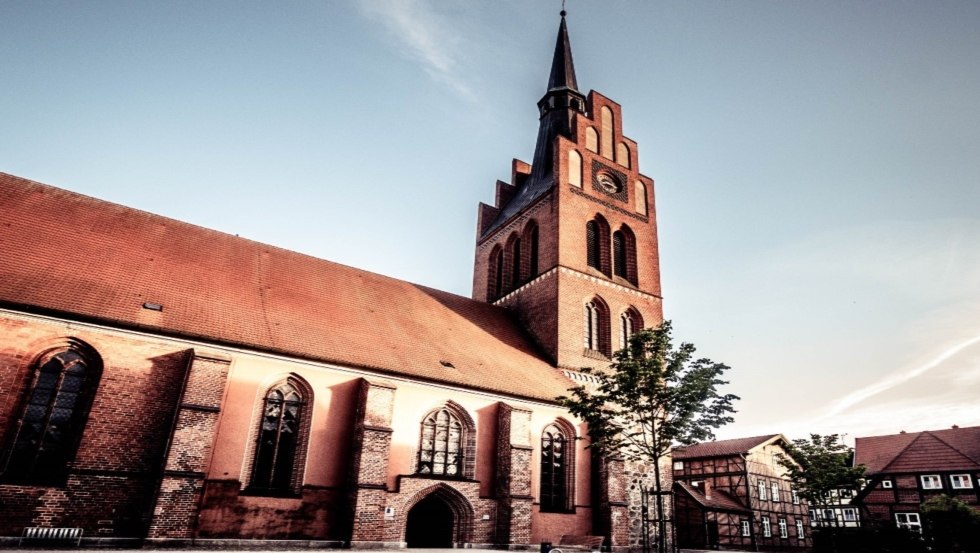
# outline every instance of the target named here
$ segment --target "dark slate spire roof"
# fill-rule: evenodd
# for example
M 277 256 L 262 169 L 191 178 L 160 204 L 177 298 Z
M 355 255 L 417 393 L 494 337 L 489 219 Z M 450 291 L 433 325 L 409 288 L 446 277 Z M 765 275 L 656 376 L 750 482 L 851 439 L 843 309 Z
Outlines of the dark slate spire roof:
M 509 203 L 502 210 L 496 221 L 490 226 L 484 234 L 489 233 L 550 189 L 554 184 L 554 147 L 558 134 L 571 139 L 576 113 L 585 113 L 586 99 L 578 90 L 571 49 L 565 18 L 566 12 L 563 9 L 548 83 L 548 89 L 538 104 L 540 116 L 539 130 L 532 162 L 532 174 L 521 186 Z
M 577 91 L 577 85 L 573 61 L 566 23 L 565 17 L 566 11 L 561 11 L 561 19 L 548 86 L 548 91 L 564 88 L 568 88 Z

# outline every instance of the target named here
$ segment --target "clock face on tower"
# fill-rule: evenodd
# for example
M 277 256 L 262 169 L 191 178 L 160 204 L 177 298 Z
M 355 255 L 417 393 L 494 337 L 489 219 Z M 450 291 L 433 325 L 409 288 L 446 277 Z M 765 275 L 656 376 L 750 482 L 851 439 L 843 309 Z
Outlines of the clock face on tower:
M 601 172 L 597 174 L 596 179 L 597 183 L 606 193 L 613 194 L 619 193 L 622 189 L 622 185 L 616 177 L 606 172 Z

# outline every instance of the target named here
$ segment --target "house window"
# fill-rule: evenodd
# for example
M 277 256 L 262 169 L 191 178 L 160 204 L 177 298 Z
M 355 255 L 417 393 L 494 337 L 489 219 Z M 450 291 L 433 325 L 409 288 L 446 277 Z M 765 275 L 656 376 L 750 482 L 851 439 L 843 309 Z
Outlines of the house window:
M 69 346 L 43 355 L 34 364 L 24 403 L 10 435 L 10 439 L 0 460 L 2 469 L 2 481 L 6 482 L 39 485 L 63 485 L 69 463 L 75 457 L 101 371 L 101 362 L 97 353 L 86 345 L 72 342 Z
M 779 502 L 780 500 L 779 488 L 778 483 L 774 481 L 771 484 L 771 500 L 774 502 Z
M 571 498 L 573 462 L 573 450 L 571 446 L 571 429 L 563 428 L 557 424 L 551 424 L 543 430 L 541 441 L 541 455 L 540 510 L 547 512 L 559 512 L 571 510 Z
M 788 533 L 787 520 L 784 518 L 778 518 L 778 526 L 781 539 L 782 538 L 788 538 Z
M 296 380 L 291 378 L 270 388 L 266 393 L 264 398 L 261 417 L 259 421 L 251 477 L 249 483 L 249 492 L 275 494 L 296 492 L 297 483 L 294 477 L 297 464 L 297 454 L 301 445 L 301 435 L 304 412 L 307 398 Z
M 791 499 L 793 504 L 799 504 L 800 502 L 799 495 L 796 489 L 791 489 Z
M 921 475 L 921 479 L 922 489 L 942 489 L 942 484 L 939 475 Z
M 463 426 L 460 420 L 447 409 L 443 408 L 432 412 L 424 418 L 422 423 L 417 474 L 462 478 L 463 457 L 462 453 L 463 435 Z
M 820 512 L 812 509 L 810 509 L 809 512 L 811 524 L 813 526 L 817 526 L 820 521 L 819 513 Z
M 676 470 L 683 470 L 684 468 L 684 462 L 682 461 L 675 461 L 673 464 L 673 469 Z
M 972 480 L 969 474 L 955 474 L 950 476 L 951 486 L 954 489 L 968 489 L 973 488 Z
M 824 509 L 822 512 L 822 520 L 827 521 L 836 521 L 836 513 L 831 509 Z
M 917 533 L 921 533 L 921 521 L 918 513 L 896 513 L 895 515 L 896 525 L 900 528 L 907 529 Z
M 768 499 L 767 494 L 767 485 L 765 481 L 761 480 L 758 483 L 758 487 L 759 499 L 764 501 Z
M 882 488 L 885 489 L 890 489 L 894 486 L 891 480 L 883 480 L 881 483 Z
M 843 508 L 843 520 L 846 522 L 857 522 L 857 513 L 856 509 L 852 508 Z
M 762 519 L 762 523 L 763 535 L 765 537 L 770 537 L 772 536 L 770 519 L 767 517 Z
M 797 538 L 801 540 L 805 539 L 804 528 L 803 522 L 801 519 L 797 518 L 795 522 L 796 530 L 797 534 Z
M 740 521 L 741 530 L 741 534 L 744 538 L 750 536 L 750 522 L 744 519 Z

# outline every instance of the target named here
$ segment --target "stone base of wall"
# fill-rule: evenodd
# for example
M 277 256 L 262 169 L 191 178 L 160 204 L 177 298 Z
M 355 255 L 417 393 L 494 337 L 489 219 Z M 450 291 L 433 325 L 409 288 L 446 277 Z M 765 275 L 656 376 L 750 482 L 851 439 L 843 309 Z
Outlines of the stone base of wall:
M 237 539 L 147 539 L 144 543 L 144 549 L 173 549 L 177 548 L 184 549 L 190 548 L 208 550 L 243 550 L 262 551 L 277 550 L 275 551 L 314 549 L 338 549 L 343 548 L 345 544 L 341 541 L 319 540 L 259 540 Z

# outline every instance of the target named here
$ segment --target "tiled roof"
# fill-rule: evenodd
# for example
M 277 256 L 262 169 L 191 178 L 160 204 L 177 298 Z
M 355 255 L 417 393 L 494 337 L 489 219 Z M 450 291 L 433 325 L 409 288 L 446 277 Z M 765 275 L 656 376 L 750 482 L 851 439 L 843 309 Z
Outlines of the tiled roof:
M 712 488 L 711 497 L 709 500 L 701 490 L 685 482 L 675 482 L 674 485 L 682 490 L 704 508 L 712 510 L 729 511 L 747 513 L 751 513 L 751 510 L 744 506 L 726 492 Z
M 675 448 L 672 452 L 672 458 L 677 460 L 705 457 L 716 457 L 748 453 L 751 449 L 782 438 L 782 434 L 772 434 L 762 436 L 706 442 Z
M 0 306 L 51 313 L 109 324 L 248 348 L 528 398 L 551 400 L 572 385 L 549 363 L 507 310 L 481 302 L 237 237 L 0 173 Z M 144 302 L 163 305 L 162 312 L 142 308 Z
M 865 464 L 868 476 L 880 473 L 904 473 L 980 468 L 980 426 L 976 426 L 880 436 L 855 438 L 855 464 Z

